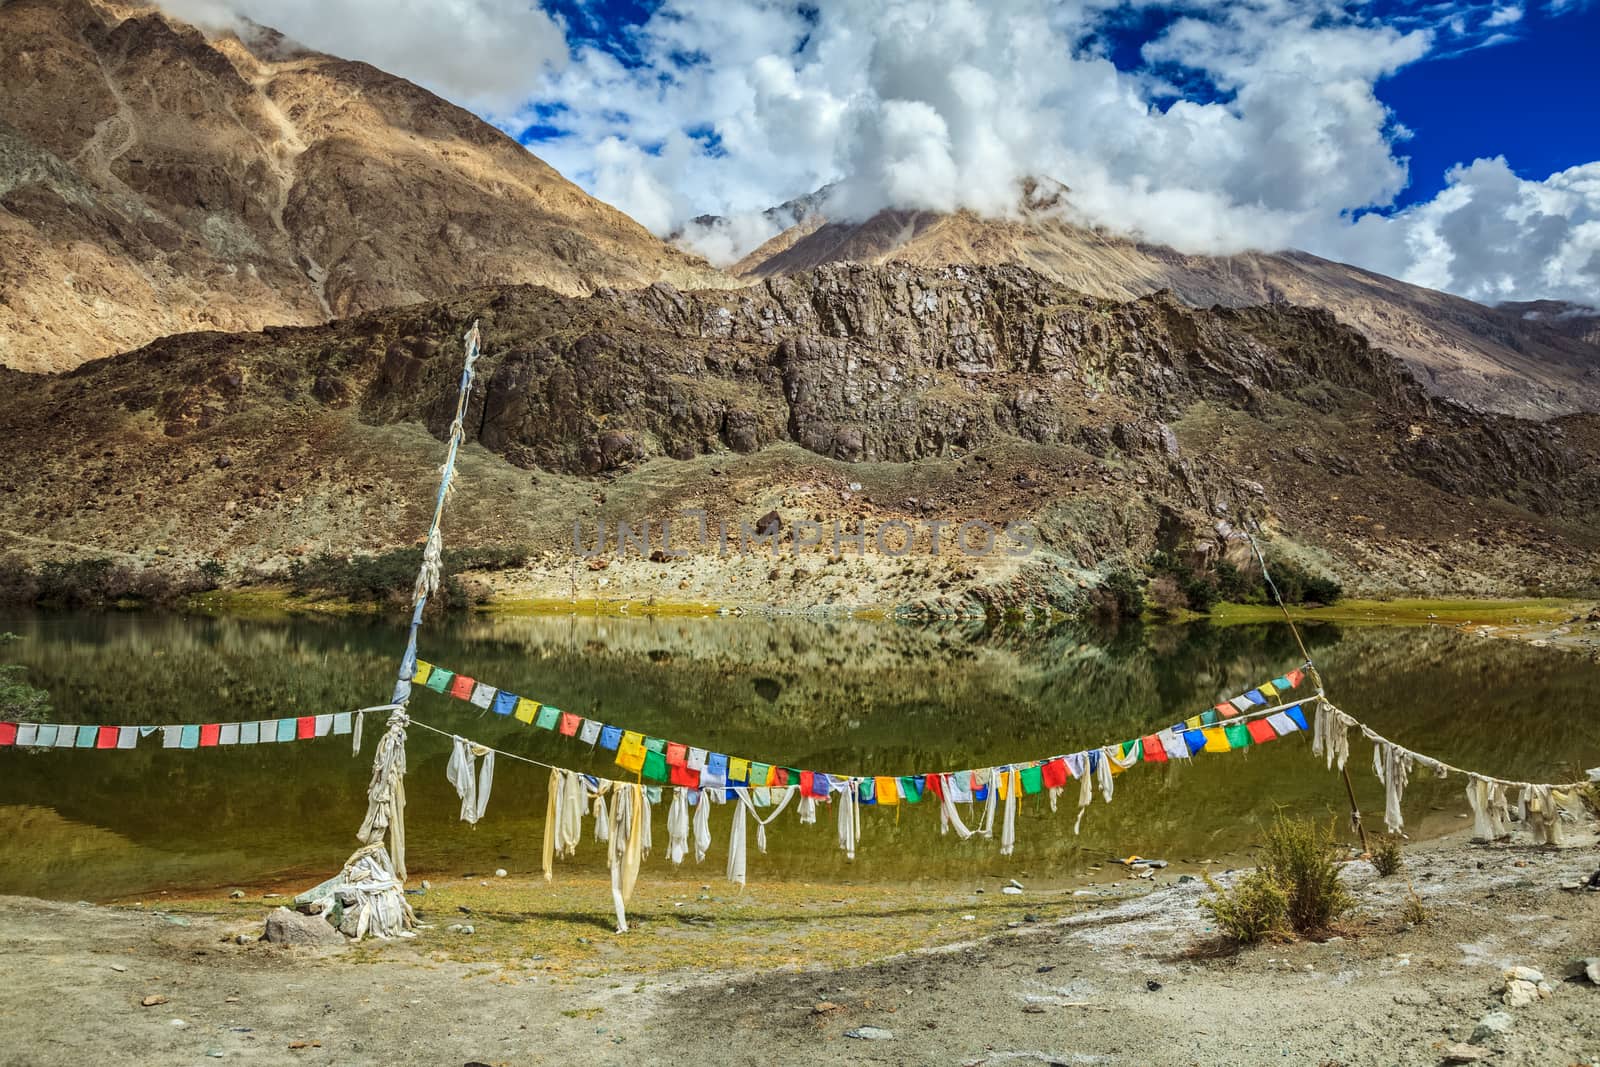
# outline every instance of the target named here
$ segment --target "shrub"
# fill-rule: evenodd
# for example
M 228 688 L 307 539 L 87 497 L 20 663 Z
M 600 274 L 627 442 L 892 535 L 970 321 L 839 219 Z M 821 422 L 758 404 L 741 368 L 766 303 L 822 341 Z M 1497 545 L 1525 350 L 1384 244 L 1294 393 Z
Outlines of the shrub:
M 1388 838 L 1372 853 L 1371 862 L 1374 868 L 1380 877 L 1389 877 L 1399 872 L 1403 864 L 1402 852 L 1399 844 L 1394 838 Z
M 1288 919 L 1294 930 L 1303 934 L 1322 932 L 1353 905 L 1340 880 L 1336 860 L 1338 854 L 1331 829 L 1323 831 L 1310 821 L 1291 819 L 1279 815 L 1266 837 L 1266 855 L 1264 867 L 1288 894 Z
M 1407 900 L 1402 911 L 1402 920 L 1412 926 L 1422 925 L 1429 921 L 1430 916 L 1428 911 L 1418 896 L 1412 894 Z
M 1202 899 L 1201 906 L 1212 915 L 1225 937 L 1238 944 L 1256 944 L 1266 938 L 1279 935 L 1284 931 L 1289 907 L 1289 896 L 1283 886 L 1265 869 L 1256 869 L 1245 876 L 1230 890 L 1225 890 L 1208 874 L 1204 876 L 1206 883 L 1214 892 L 1213 896 Z
M 1117 568 L 1109 573 L 1097 589 L 1097 607 L 1102 614 L 1121 620 L 1138 619 L 1143 613 L 1145 602 L 1143 584 L 1137 576 L 1125 568 Z
M 49 694 L 28 684 L 22 679 L 26 669 L 19 665 L 0 665 L 0 720 L 16 722 L 38 720 L 50 712 Z M 0 633 L 0 644 L 18 639 L 16 634 Z
M 1171 616 L 1188 607 L 1188 601 L 1173 575 L 1163 574 L 1157 576 L 1150 581 L 1147 596 L 1149 602 L 1156 613 L 1165 616 Z

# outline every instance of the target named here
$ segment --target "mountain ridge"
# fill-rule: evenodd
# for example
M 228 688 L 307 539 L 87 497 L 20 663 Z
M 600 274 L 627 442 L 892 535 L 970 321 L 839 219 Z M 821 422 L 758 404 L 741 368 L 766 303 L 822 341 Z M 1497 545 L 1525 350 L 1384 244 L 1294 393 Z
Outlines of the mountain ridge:
M 300 48 L 270 30 L 209 36 L 144 4 L 66 0 L 11 0 L 0 7 L 0 364 L 30 370 L 60 370 L 188 329 L 256 330 L 268 325 L 304 325 L 492 283 L 538 283 L 573 295 L 664 280 L 695 286 L 728 284 L 718 270 L 656 239 L 629 217 L 583 192 L 517 143 L 462 109 L 377 68 Z

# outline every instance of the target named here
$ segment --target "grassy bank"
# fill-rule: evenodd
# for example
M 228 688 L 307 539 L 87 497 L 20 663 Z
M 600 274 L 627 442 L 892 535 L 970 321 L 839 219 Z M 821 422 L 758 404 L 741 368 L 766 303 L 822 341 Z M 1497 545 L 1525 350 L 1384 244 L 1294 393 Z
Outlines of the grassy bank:
M 1292 607 L 1289 612 L 1296 621 L 1311 620 L 1388 625 L 1419 625 L 1426 624 L 1463 625 L 1471 623 L 1502 625 L 1521 623 L 1555 623 L 1564 621 L 1590 606 L 1589 602 L 1555 598 L 1506 600 L 1446 599 L 1344 600 L 1329 607 Z M 1278 606 L 1222 603 L 1210 612 L 1211 621 L 1221 625 L 1280 621 L 1284 615 Z

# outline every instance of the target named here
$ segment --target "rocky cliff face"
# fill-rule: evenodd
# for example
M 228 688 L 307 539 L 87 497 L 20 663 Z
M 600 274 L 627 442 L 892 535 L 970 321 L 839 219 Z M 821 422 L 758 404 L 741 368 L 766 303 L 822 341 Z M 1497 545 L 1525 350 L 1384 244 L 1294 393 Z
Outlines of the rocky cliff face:
M 1248 306 L 1281 301 L 1324 308 L 1403 359 L 1432 392 L 1455 397 L 1482 409 L 1540 419 L 1581 410 L 1600 411 L 1600 337 L 1592 309 L 1531 305 L 1493 308 L 1303 253 L 1252 253 L 1223 257 L 1189 255 L 1071 224 L 1059 212 L 1067 191 L 1041 198 L 1035 188 L 1017 220 L 988 220 L 965 213 L 946 215 L 928 212 L 886 211 L 861 223 L 831 223 L 817 212 L 736 264 L 732 270 L 745 277 L 773 277 L 834 262 L 905 262 L 922 265 L 1010 263 L 1030 267 L 1074 289 L 1113 299 L 1131 299 L 1165 289 L 1191 306 Z
M 832 266 L 736 291 L 683 292 L 667 285 L 574 298 L 531 287 L 486 290 L 449 302 L 381 312 L 314 329 L 177 337 L 54 379 L 11 375 L 0 433 L 19 444 L 0 463 L 10 545 L 38 558 L 85 543 L 138 554 L 153 546 L 273 569 L 297 552 L 408 544 L 425 525 L 438 444 L 453 413 L 462 330 L 481 319 L 486 347 L 466 423 L 473 443 L 449 519 L 451 543 L 532 543 L 549 551 L 550 576 L 567 574 L 573 522 L 652 519 L 691 506 L 737 524 L 776 509 L 784 519 L 1030 522 L 1056 578 L 1024 580 L 1011 572 L 895 572 L 891 591 L 857 589 L 878 602 L 950 594 L 953 585 L 1020 581 L 1016 595 L 1113 560 L 1142 563 L 1165 530 L 1202 545 L 1233 525 L 1262 522 L 1292 550 L 1362 591 L 1513 591 L 1583 587 L 1600 569 L 1600 419 L 1583 414 L 1542 423 L 1485 415 L 1430 395 L 1402 365 L 1324 311 L 1284 306 L 1198 311 L 1163 295 L 1118 302 L 1077 294 L 1024 269 Z M 805 587 L 759 594 L 805 601 Z
M 83 0 L 12 0 L 0 5 L 0 366 L 58 371 L 186 329 L 255 330 L 269 324 L 311 324 L 376 308 L 443 297 L 469 286 L 524 282 L 571 294 L 667 279 L 682 285 L 724 284 L 704 262 L 666 246 L 623 214 L 589 197 L 527 151 L 467 112 L 369 66 L 301 50 L 266 29 L 245 41 L 231 35 L 213 39 L 144 5 Z

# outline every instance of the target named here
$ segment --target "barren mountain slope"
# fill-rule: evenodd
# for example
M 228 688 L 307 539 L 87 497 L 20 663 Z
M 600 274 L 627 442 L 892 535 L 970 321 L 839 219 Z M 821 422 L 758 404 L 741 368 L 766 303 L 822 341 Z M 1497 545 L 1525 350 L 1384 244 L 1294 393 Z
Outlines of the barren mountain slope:
M 1218 548 L 1220 525 L 1262 521 L 1287 551 L 1361 592 L 1510 593 L 1584 588 L 1600 574 L 1600 417 L 1580 414 L 1542 423 L 1482 415 L 1428 395 L 1398 362 L 1323 311 L 1287 306 L 1197 311 L 1162 295 L 1122 303 L 1081 295 L 1018 267 L 833 266 L 739 290 L 684 293 L 665 285 L 576 299 L 529 287 L 479 291 L 451 302 L 387 310 L 317 328 L 177 337 L 55 377 L 1 373 L 0 436 L 15 444 L 0 459 L 0 543 L 35 560 L 101 553 L 192 561 L 216 556 L 241 571 L 283 569 L 296 554 L 408 545 L 424 529 L 444 431 L 453 413 L 462 329 L 481 317 L 486 347 L 465 425 L 471 440 L 446 522 L 450 545 L 533 545 L 549 591 L 596 583 L 573 551 L 573 522 L 641 523 L 696 506 L 732 526 L 777 509 L 787 527 L 802 519 L 862 521 L 1031 523 L 1040 551 L 1025 559 L 928 556 L 791 563 L 772 581 L 770 560 L 703 552 L 688 561 L 620 560 L 602 576 L 611 590 L 646 587 L 663 598 L 780 603 L 1072 603 L 1094 571 L 1116 561 L 1140 565 L 1160 543 L 1205 555 Z
M 142 5 L 68 0 L 11 0 L 0 5 L 0 364 L 31 370 L 61 370 L 177 332 L 196 329 L 253 330 L 268 324 L 309 324 L 374 308 L 437 298 L 485 284 L 535 283 L 572 295 L 663 280 L 698 286 L 724 283 L 704 262 L 667 246 L 626 216 L 590 197 L 499 131 L 414 85 L 368 66 L 294 48 L 273 32 L 215 39 Z
M 1069 286 L 1096 295 L 1126 300 L 1166 288 L 1194 306 L 1244 306 L 1277 301 L 1324 307 L 1406 361 L 1431 390 L 1460 398 L 1486 410 L 1539 418 L 1581 410 L 1600 411 L 1600 342 L 1587 328 L 1600 319 L 1527 315 L 1525 306 L 1494 308 L 1303 253 L 1248 253 L 1224 257 L 1188 255 L 1073 225 L 1046 208 L 1015 220 L 987 220 L 968 213 L 883 212 L 859 224 L 828 223 L 815 214 L 740 261 L 732 270 L 745 276 L 770 277 L 843 260 L 876 263 L 892 260 L 924 265 L 1013 263 L 1027 266 Z

